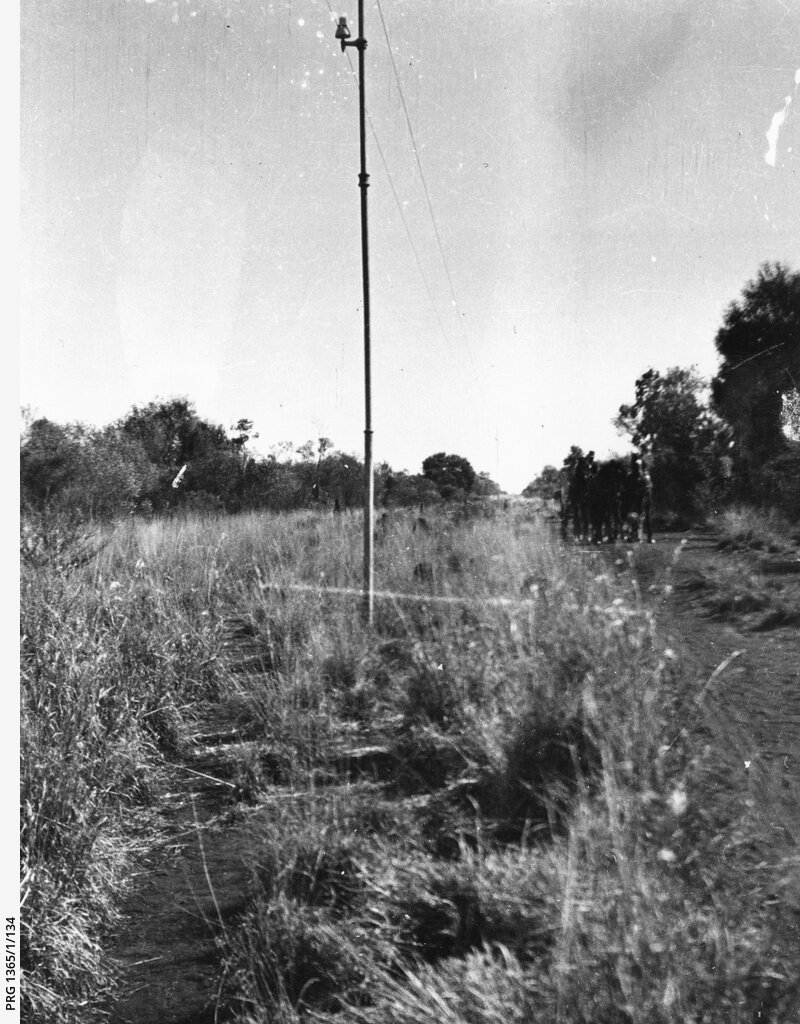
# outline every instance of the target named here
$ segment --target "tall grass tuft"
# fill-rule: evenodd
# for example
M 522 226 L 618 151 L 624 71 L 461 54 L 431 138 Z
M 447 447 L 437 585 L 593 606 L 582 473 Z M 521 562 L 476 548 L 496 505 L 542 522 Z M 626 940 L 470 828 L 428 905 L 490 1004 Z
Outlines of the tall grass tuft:
M 715 526 L 721 534 L 720 546 L 732 549 L 762 551 L 774 553 L 790 550 L 800 541 L 800 531 L 797 523 L 776 510 L 766 511 L 744 506 L 726 510 L 717 517 Z
M 132 860 L 144 838 L 131 825 L 157 792 L 161 751 L 181 745 L 195 702 L 217 693 L 221 636 L 207 614 L 208 593 L 197 608 L 191 581 L 182 582 L 160 565 L 131 555 L 136 538 L 122 532 L 93 546 L 92 558 L 72 558 L 70 545 L 45 544 L 43 558 L 21 560 L 21 812 L 24 992 L 26 1020 L 91 1021 L 114 985 L 115 968 L 104 951 L 104 937 L 115 922 Z M 34 522 L 26 537 L 41 528 Z

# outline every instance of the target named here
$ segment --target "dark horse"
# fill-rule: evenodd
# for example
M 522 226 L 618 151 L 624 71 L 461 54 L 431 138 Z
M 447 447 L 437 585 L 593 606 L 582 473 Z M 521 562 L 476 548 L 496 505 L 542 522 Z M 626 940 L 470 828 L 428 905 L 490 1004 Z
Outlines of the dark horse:
M 599 544 L 606 539 L 610 542 L 614 542 L 622 535 L 622 499 L 626 476 L 624 463 L 620 459 L 614 458 L 596 465 L 587 482 L 587 495 L 592 542 Z
M 639 454 L 633 453 L 631 458 L 622 493 L 622 523 L 629 540 L 641 540 L 642 527 L 648 543 L 652 543 L 651 510 L 652 482 Z
M 615 458 L 596 463 L 592 451 L 587 456 L 573 454 L 565 460 L 562 475 L 562 488 L 554 495 L 560 504 L 561 536 L 566 541 L 570 519 L 574 538 L 599 544 L 605 541 L 614 542 L 620 539 L 638 541 L 643 533 L 648 542 L 652 542 L 651 513 L 651 481 L 639 455 L 633 454 L 628 465 L 621 459 Z
M 567 540 L 568 523 L 571 518 L 574 538 L 580 540 L 588 539 L 590 526 L 588 495 L 588 486 L 594 462 L 594 452 L 584 455 L 570 455 L 564 462 L 564 484 L 558 493 L 560 501 L 561 538 Z

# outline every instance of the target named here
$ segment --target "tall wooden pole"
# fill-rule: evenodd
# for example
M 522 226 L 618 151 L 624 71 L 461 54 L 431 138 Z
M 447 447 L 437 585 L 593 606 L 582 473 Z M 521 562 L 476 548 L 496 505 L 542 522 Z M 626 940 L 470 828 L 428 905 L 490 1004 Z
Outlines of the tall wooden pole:
M 359 182 L 361 202 L 361 222 L 365 387 L 364 472 L 364 494 L 363 615 L 367 626 L 372 627 L 374 619 L 374 545 L 373 541 L 374 495 L 374 481 L 372 448 L 371 337 L 368 240 L 367 188 L 369 184 L 366 166 L 366 129 L 364 57 L 366 46 L 363 21 L 363 0 L 359 0 L 358 11 L 359 96 L 360 160 Z
M 372 425 L 370 304 L 369 277 L 367 191 L 369 185 L 366 167 L 366 127 L 364 53 L 367 45 L 364 35 L 363 12 L 363 0 L 358 0 L 358 38 L 350 42 L 345 20 L 340 18 L 337 36 L 341 41 L 342 51 L 347 46 L 355 46 L 358 50 L 360 157 L 359 187 L 360 191 L 363 305 L 365 390 L 364 467 L 363 502 L 363 562 L 362 615 L 366 624 L 371 627 L 374 621 L 374 483 L 372 445 L 373 434 Z

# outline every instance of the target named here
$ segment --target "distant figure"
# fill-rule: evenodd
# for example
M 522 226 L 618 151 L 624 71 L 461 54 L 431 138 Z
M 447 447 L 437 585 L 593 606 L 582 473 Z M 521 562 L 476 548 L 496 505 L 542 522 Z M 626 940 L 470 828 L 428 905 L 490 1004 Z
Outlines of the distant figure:
M 568 469 L 568 478 L 566 512 L 566 518 L 572 516 L 573 534 L 576 540 L 582 541 L 589 538 L 588 482 L 591 476 L 595 453 L 591 452 L 585 456 L 579 456 Z
M 415 565 L 413 572 L 413 576 L 416 581 L 420 583 L 432 584 L 434 577 L 432 564 L 428 562 L 420 562 Z
M 390 521 L 388 512 L 384 511 L 378 516 L 374 531 L 374 538 L 377 543 L 382 543 L 388 538 L 390 527 Z
M 387 473 L 384 484 L 384 490 L 381 504 L 384 509 L 388 507 L 390 498 L 395 486 L 395 479 L 391 471 Z
M 448 568 L 451 572 L 460 573 L 463 569 L 463 565 L 461 557 L 455 552 L 451 552 L 448 556 L 447 563 Z
M 430 532 L 430 527 L 427 521 L 424 517 L 420 516 L 415 519 L 415 521 L 411 532 L 416 532 L 418 529 L 422 532 Z

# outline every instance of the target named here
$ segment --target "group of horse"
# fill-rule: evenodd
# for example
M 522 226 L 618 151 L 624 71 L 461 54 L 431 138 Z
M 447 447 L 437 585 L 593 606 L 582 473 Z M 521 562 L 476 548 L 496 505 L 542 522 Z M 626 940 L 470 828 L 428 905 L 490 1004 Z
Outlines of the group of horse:
M 651 515 L 651 495 L 652 487 L 649 474 L 640 455 L 633 453 L 628 460 L 613 458 L 603 461 L 595 461 L 593 451 L 589 454 L 566 458 L 562 472 L 562 487 L 554 494 L 559 506 L 561 539 L 568 540 L 571 522 L 573 539 L 599 544 L 604 542 L 652 540 Z

